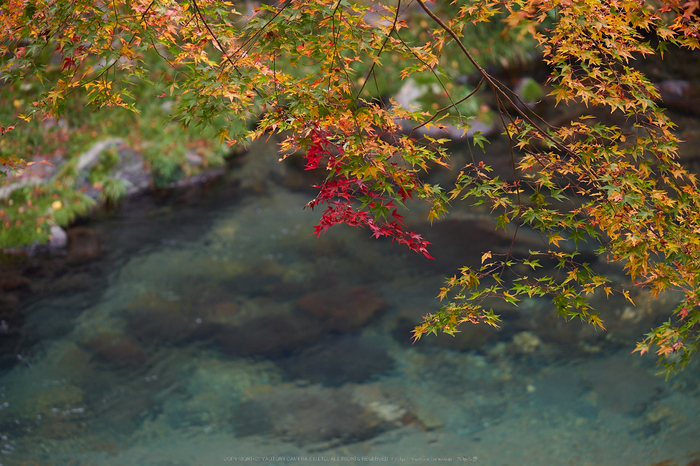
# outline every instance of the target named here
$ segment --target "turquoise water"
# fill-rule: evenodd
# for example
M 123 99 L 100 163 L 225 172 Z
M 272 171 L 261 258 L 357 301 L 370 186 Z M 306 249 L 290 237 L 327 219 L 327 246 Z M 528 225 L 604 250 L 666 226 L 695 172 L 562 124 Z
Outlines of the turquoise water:
M 608 334 L 558 319 L 545 300 L 524 301 L 517 309 L 495 309 L 505 317 L 501 331 L 471 327 L 457 337 L 427 338 L 411 346 L 409 330 L 438 304 L 434 298 L 446 274 L 469 253 L 501 247 L 504 239 L 494 234 L 488 219 L 469 214 L 434 227 L 436 261 L 432 262 L 386 241 L 372 241 L 364 231 L 340 227 L 319 238 L 310 235 L 320 213 L 302 209 L 313 194 L 271 185 L 256 192 L 225 185 L 161 198 L 143 198 L 78 229 L 80 239 L 97 247 L 23 265 L 17 270 L 27 281 L 5 292 L 20 298 L 14 309 L 24 317 L 20 327 L 8 323 L 3 368 L 0 374 L 0 464 L 81 465 L 350 464 L 388 463 L 393 464 L 477 463 L 489 465 L 569 464 L 576 465 L 686 465 L 699 460 L 700 378 L 696 363 L 668 382 L 654 376 L 653 359 L 629 355 L 635 340 L 673 299 L 653 304 L 642 293 L 634 310 L 620 300 L 598 300 L 610 322 Z M 418 214 L 408 221 L 427 228 Z

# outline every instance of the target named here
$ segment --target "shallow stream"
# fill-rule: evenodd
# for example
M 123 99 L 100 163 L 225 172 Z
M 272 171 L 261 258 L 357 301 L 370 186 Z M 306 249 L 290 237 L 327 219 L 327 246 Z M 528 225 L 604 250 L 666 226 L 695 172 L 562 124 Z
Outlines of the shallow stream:
M 57 265 L 27 265 L 22 272 L 28 281 L 6 286 L 8 293 L 24 294 L 15 311 L 24 319 L 20 328 L 9 327 L 0 338 L 16 338 L 0 373 L 0 465 L 103 465 L 332 464 L 422 464 L 475 462 L 486 465 L 700 465 L 700 373 L 696 362 L 667 382 L 655 375 L 654 358 L 631 355 L 634 343 L 669 302 L 652 304 L 641 295 L 638 310 L 619 300 L 598 299 L 611 322 L 609 335 L 559 318 L 546 300 L 530 300 L 513 309 L 495 309 L 505 317 L 501 332 L 479 327 L 467 329 L 456 337 L 427 337 L 412 346 L 409 330 L 440 304 L 434 299 L 445 276 L 470 253 L 498 248 L 503 241 L 485 220 L 469 215 L 442 222 L 433 233 L 435 263 L 389 242 L 369 239 L 367 232 L 339 227 L 318 238 L 310 235 L 320 213 L 302 209 L 313 194 L 279 186 L 244 194 L 224 182 L 212 189 L 133 201 L 105 218 L 79 227 L 73 235 L 96 248 L 70 251 L 67 258 L 52 259 Z

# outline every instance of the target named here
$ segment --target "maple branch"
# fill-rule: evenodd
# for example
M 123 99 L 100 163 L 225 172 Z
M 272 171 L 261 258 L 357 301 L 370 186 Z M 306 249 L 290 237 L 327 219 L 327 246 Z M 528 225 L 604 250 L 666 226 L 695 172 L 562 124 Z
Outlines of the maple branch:
M 84 82 L 81 86 L 85 86 L 86 84 L 94 82 L 98 80 L 112 69 L 116 69 L 116 65 L 119 61 L 122 56 L 120 52 L 119 58 L 113 60 L 113 62 L 107 66 L 95 77 Z M 149 5 L 144 11 L 141 16 L 140 21 L 145 23 L 145 19 L 147 14 L 155 4 L 156 0 L 153 0 Z M 136 34 L 133 34 L 132 37 L 127 44 L 130 46 L 136 38 Z M 75 87 L 67 92 L 66 95 L 70 95 L 78 89 L 78 87 Z M 114 75 L 116 79 L 116 71 Z M 75 72 L 77 74 L 77 68 Z M 115 14 L 116 16 L 116 9 Z
M 376 57 L 379 58 L 381 55 L 391 35 L 395 30 L 396 24 L 397 24 L 400 12 L 401 0 L 398 0 L 397 6 L 392 25 L 380 48 L 377 53 Z M 371 66 L 363 83 L 357 94 L 356 100 L 358 100 L 370 76 L 373 72 L 377 63 L 373 60 L 372 66 Z
M 330 89 L 333 74 L 332 73 L 338 53 L 339 27 L 337 29 L 335 26 L 335 16 L 341 4 L 341 0 L 339 0 L 331 16 L 332 20 L 331 28 L 335 30 L 333 38 L 333 48 L 332 61 L 329 66 L 328 73 L 328 86 Z M 342 14 L 341 16 L 341 23 L 342 21 Z
M 499 112 L 499 116 L 504 127 L 504 131 L 506 132 L 509 144 L 509 151 L 511 159 L 511 163 L 516 191 L 518 208 L 517 219 L 521 218 L 522 205 L 519 186 L 519 179 L 517 175 L 513 144 L 513 139 L 509 131 L 503 116 L 503 104 L 500 98 L 494 91 L 495 96 L 500 107 Z M 511 257 L 512 252 L 521 222 L 516 222 L 516 229 L 513 235 L 512 241 L 504 262 L 504 267 L 509 257 Z
M 273 17 L 260 28 L 247 40 L 236 49 L 233 55 L 238 56 L 240 52 L 258 36 L 291 4 L 293 0 L 286 0 L 284 4 L 280 8 L 273 16 Z M 231 62 L 231 61 L 227 54 L 227 60 L 233 67 L 237 67 L 238 57 L 235 62 Z M 192 1 L 196 3 L 196 0 L 192 0 Z
M 194 7 L 204 26 L 213 39 L 217 44 L 227 62 L 231 64 L 232 68 L 238 73 L 239 77 L 242 77 L 242 74 L 236 65 L 237 61 L 233 62 L 231 58 L 221 43 L 216 35 L 211 29 L 209 25 L 203 15 L 197 3 L 197 0 L 191 0 Z M 252 89 L 258 96 L 262 98 L 262 94 L 258 90 L 257 88 L 253 87 Z M 292 0 L 287 0 L 288 5 Z M 240 48 L 236 51 L 236 55 L 240 49 Z M 282 8 L 283 10 L 286 6 Z

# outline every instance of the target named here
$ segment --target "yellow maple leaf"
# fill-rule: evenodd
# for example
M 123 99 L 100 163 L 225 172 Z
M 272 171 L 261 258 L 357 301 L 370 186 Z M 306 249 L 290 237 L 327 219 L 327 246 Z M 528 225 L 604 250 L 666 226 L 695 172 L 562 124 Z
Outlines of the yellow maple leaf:
M 553 234 L 555 235 L 551 235 L 547 238 L 549 239 L 549 244 L 550 244 L 554 243 L 557 248 L 558 246 L 559 241 L 561 241 L 565 239 L 558 234 Z

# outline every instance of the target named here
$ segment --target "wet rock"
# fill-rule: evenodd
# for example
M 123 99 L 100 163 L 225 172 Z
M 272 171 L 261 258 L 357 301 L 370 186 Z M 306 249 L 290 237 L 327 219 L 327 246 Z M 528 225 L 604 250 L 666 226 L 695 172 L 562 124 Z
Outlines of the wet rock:
M 84 404 L 84 394 L 83 390 L 76 386 L 65 383 L 60 383 L 41 388 L 39 392 L 28 397 L 24 403 L 22 410 L 32 413 L 40 413 L 44 414 L 49 413 L 55 409 L 63 410 L 80 406 Z
M 292 379 L 299 379 L 328 386 L 341 386 L 347 383 L 362 383 L 393 370 L 394 366 L 394 360 L 379 343 L 371 340 L 364 340 L 354 336 L 344 336 L 322 342 L 276 362 L 287 378 Z
M 574 348 L 576 344 L 589 344 L 596 341 L 604 340 L 606 333 L 585 322 L 580 321 L 579 319 L 569 320 L 558 315 L 555 308 L 549 300 L 541 298 L 533 298 L 525 299 L 521 302 L 517 312 L 507 312 L 505 322 L 506 326 L 512 327 L 512 331 L 516 334 L 520 334 L 519 341 L 511 343 L 509 350 L 518 354 L 529 354 L 523 349 L 534 344 L 533 336 L 543 343 Z
M 444 421 L 430 409 L 426 409 L 423 407 L 420 406 L 416 407 L 401 418 L 402 423 L 408 426 L 415 426 L 424 431 L 430 431 L 439 429 L 444 426 Z
M 278 355 L 302 345 L 317 341 L 322 331 L 317 319 L 298 314 L 293 315 L 287 312 L 289 306 L 263 297 L 250 300 L 229 290 L 222 290 L 218 283 L 211 287 L 203 282 L 196 296 L 188 296 L 184 291 L 182 298 L 171 293 L 145 293 L 130 303 L 124 311 L 129 332 L 145 345 L 155 342 L 177 344 L 195 341 L 213 343 L 227 354 L 243 356 L 259 355 Z
M 81 344 L 85 347 L 93 351 L 94 355 L 101 361 L 110 365 L 118 369 L 134 369 L 140 367 L 146 362 L 147 358 L 146 352 L 139 344 L 123 334 L 116 332 L 102 332 L 82 341 Z
M 481 132 L 486 136 L 493 134 L 497 130 L 493 118 L 487 117 L 490 112 L 487 106 L 471 121 L 468 129 L 462 128 L 449 124 L 442 124 L 429 127 L 422 127 L 415 131 L 418 136 L 429 136 L 435 138 L 449 138 L 455 141 L 461 141 L 471 136 L 477 131 Z M 435 101 L 436 96 L 443 94 L 443 90 L 438 86 L 418 83 L 409 77 L 403 84 L 397 93 L 393 96 L 393 100 L 401 107 L 405 109 L 419 109 L 426 106 L 423 102 Z M 411 133 L 416 124 L 407 120 L 399 120 L 403 132 Z
M 179 387 L 176 396 L 166 398 L 164 405 L 164 419 L 174 427 L 179 427 L 196 425 L 204 427 L 209 426 L 217 426 L 231 422 L 238 436 L 259 435 L 271 429 L 264 419 L 255 419 L 247 416 L 261 413 L 248 398 L 249 393 L 269 388 L 271 384 L 277 384 L 281 378 L 271 362 L 240 358 L 231 359 L 218 357 L 209 351 L 212 358 L 197 358 L 196 369 L 188 374 L 186 383 L 182 383 L 180 372 L 176 375 Z M 243 414 L 237 415 L 238 408 L 242 410 Z
M 66 248 L 68 241 L 68 237 L 66 231 L 58 225 L 52 225 L 50 229 L 49 251 L 54 252 L 61 251 Z
M 68 230 L 67 233 L 68 241 L 66 261 L 70 264 L 79 264 L 89 262 L 102 256 L 103 252 L 100 240 L 97 233 L 91 229 L 83 227 L 76 227 Z
M 337 288 L 306 294 L 299 299 L 297 304 L 300 309 L 319 320 L 327 330 L 343 332 L 358 329 L 366 324 L 381 310 L 386 306 L 386 302 L 367 288 Z

